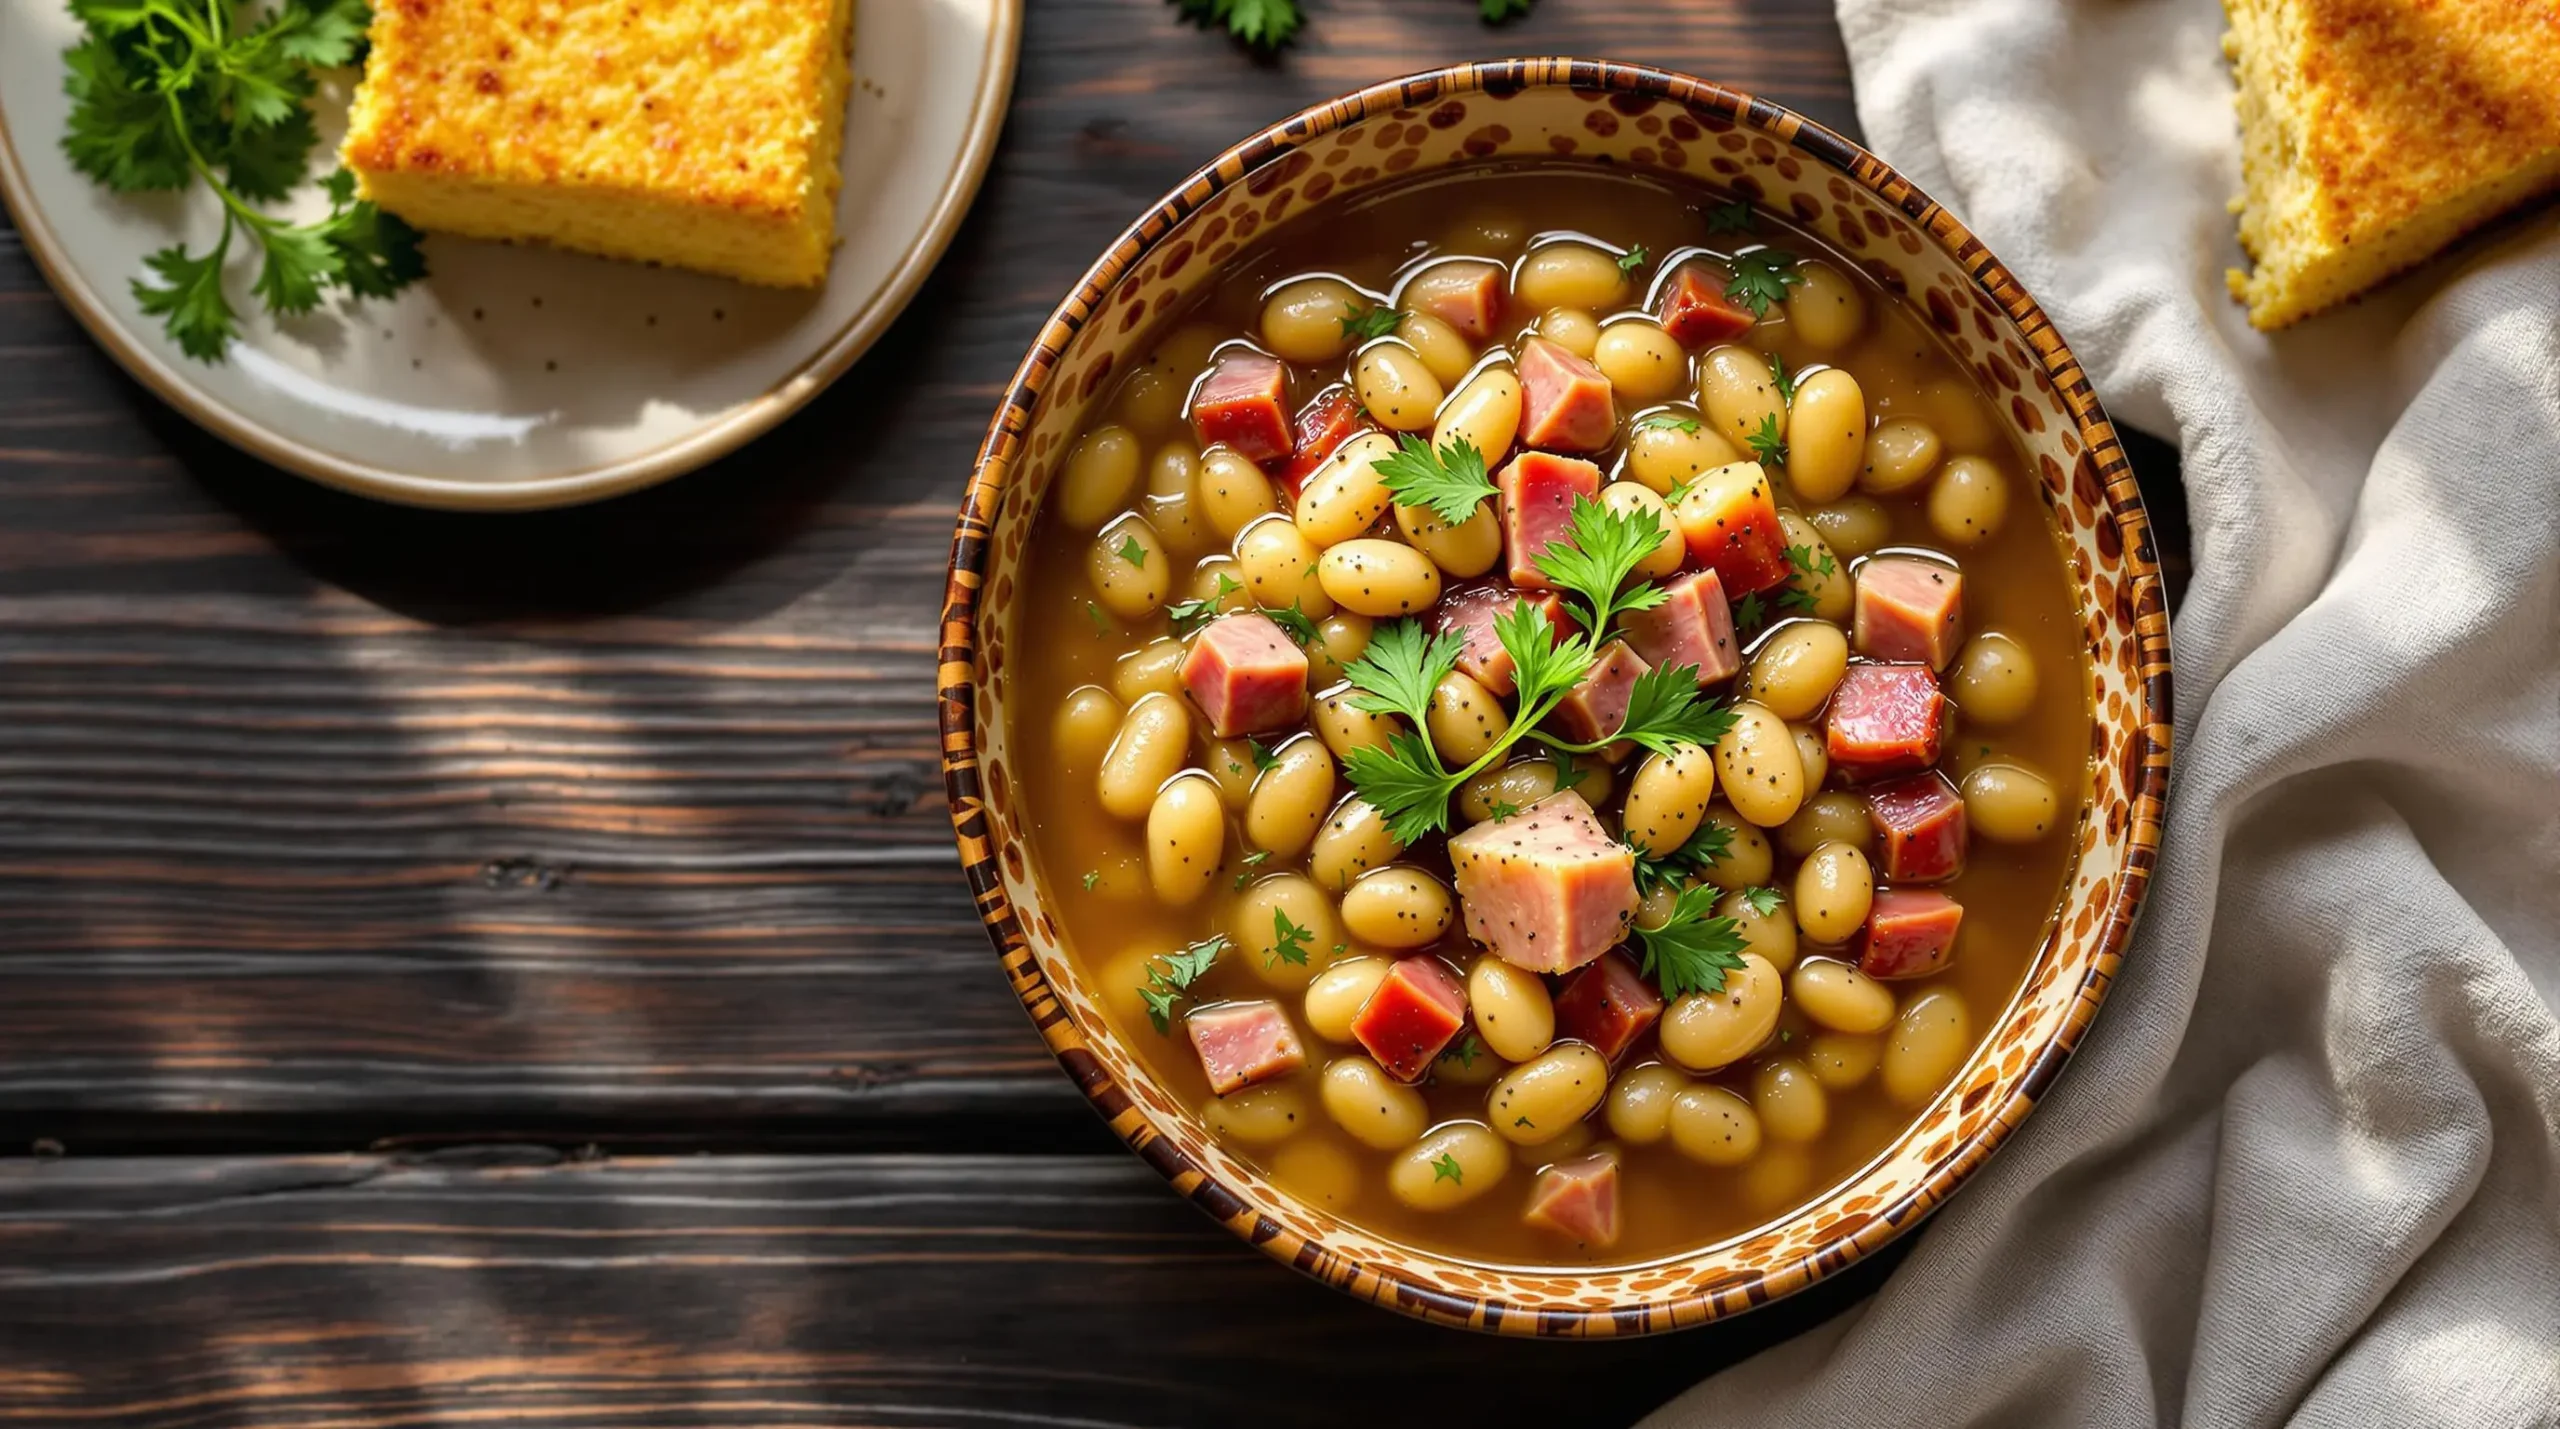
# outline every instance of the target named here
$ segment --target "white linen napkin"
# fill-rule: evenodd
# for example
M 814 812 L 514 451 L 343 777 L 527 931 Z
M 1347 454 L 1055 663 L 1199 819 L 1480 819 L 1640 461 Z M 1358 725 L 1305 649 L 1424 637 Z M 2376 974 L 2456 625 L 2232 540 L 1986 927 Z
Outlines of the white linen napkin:
M 2546 206 L 2350 307 L 2269 337 L 2250 330 L 2221 277 L 2239 258 L 2226 200 L 2239 190 L 2236 131 L 2216 0 L 1839 0 L 1863 121 L 1872 148 L 1966 220 L 2040 298 L 2119 420 L 2179 440 L 2193 528 L 2195 575 L 2173 620 L 2178 750 L 2162 865 L 2122 978 L 2074 1064 L 2016 1138 L 1938 1215 L 1915 1251 L 1867 1304 L 1695 1388 L 1654 1417 L 1656 1425 L 2489 1425 L 2560 1425 L 2560 705 L 2560 215 Z

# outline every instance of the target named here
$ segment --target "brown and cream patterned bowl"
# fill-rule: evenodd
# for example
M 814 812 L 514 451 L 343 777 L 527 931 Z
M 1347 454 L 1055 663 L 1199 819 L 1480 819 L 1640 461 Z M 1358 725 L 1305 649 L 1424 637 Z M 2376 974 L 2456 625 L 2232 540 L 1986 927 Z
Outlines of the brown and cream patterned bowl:
M 961 855 L 1006 974 L 1063 1067 L 1127 1143 L 1193 1202 L 1269 1255 L 1357 1296 L 1432 1320 L 1513 1334 L 1636 1334 L 1695 1325 L 1785 1296 L 1873 1251 L 1924 1218 L 2003 1142 L 2054 1080 L 2108 992 L 2153 866 L 2170 755 L 2168 624 L 2148 524 L 2129 466 L 2080 366 L 2032 298 L 1958 221 L 1857 145 L 1776 105 L 1714 84 L 1638 66 L 1559 58 L 1461 65 L 1375 86 L 1304 112 L 1233 147 L 1148 211 L 1102 256 L 1041 331 L 990 428 L 960 512 L 942 624 L 938 685 L 946 778 Z M 2057 931 L 2030 969 L 2024 987 L 1946 1091 L 1887 1152 L 1850 1180 L 1774 1224 L 1663 1262 L 1591 1271 L 1491 1268 L 1399 1244 L 1287 1194 L 1221 1148 L 1112 1033 L 1088 981 L 1064 952 L 1008 773 L 1007 650 L 1028 592 L 1020 575 L 1034 518 L 1088 407 L 1258 231 L 1317 204 L 1437 169 L 1493 158 L 1557 158 L 1696 177 L 1786 212 L 1913 302 L 1995 398 L 2035 473 L 2077 582 L 2095 691 L 2091 782 Z

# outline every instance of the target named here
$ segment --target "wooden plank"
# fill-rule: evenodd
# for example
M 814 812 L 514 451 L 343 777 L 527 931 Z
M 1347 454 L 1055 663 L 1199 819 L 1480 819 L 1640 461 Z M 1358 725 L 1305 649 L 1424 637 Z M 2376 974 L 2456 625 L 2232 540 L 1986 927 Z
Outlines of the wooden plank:
M 1421 1325 L 1344 1298 L 1260 1257 L 1190 1210 L 1128 1158 L 725 1158 L 583 1163 L 528 1159 L 522 1152 L 410 1161 L 371 1157 L 18 1161 L 0 1174 L 0 1421 L 172 1427 L 539 1421 L 547 1425 L 1298 1424 L 1594 1425 L 1625 1422 L 1706 1374 L 1838 1310 L 1882 1277 L 1877 1263 L 1739 1322 L 1667 1338 L 1606 1344 L 1504 1341 Z
M 46 293 L 13 233 L 0 229 L 0 759 L 1 1134 L 196 1138 L 168 1118 L 259 1116 L 328 1144 L 466 1122 L 938 1124 L 965 1113 L 1053 1115 L 1090 1132 L 989 959 L 953 862 L 933 753 L 931 647 L 951 510 L 995 396 L 1049 305 L 1140 206 L 1250 128 L 1351 86 L 1454 57 L 1544 51 L 1632 55 L 1746 84 L 1848 125 L 1845 67 L 1827 9 L 1780 0 L 1716 0 L 1672 9 L 1549 2 L 1524 23 L 1488 30 L 1463 0 L 1347 0 L 1315 6 L 1303 44 L 1272 62 L 1182 23 L 1161 0 L 1043 0 L 1031 6 L 1015 106 L 986 191 L 943 267 L 877 350 L 805 412 L 753 448 L 673 486 L 590 510 L 494 519 L 403 511 L 335 495 L 239 458 L 126 381 Z

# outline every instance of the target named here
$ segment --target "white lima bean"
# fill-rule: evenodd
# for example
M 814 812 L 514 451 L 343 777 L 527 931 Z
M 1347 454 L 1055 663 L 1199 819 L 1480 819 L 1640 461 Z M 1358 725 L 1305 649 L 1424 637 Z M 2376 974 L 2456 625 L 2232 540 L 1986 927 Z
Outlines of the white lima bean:
M 1433 745 L 1452 769 L 1462 767 L 1485 755 L 1510 729 L 1510 715 L 1499 700 L 1479 682 L 1461 671 L 1451 670 L 1435 688 L 1425 708 L 1427 730 Z
M 1678 573 L 1687 558 L 1687 546 L 1679 526 L 1662 497 L 1639 481 L 1618 481 L 1603 488 L 1600 499 L 1603 508 L 1626 518 L 1649 518 L 1660 534 L 1653 548 L 1635 566 L 1637 576 L 1659 581 Z
M 1180 425 L 1187 393 L 1188 374 L 1177 375 L 1159 360 L 1149 362 L 1132 372 L 1119 391 L 1114 408 L 1122 423 L 1144 436 L 1161 437 L 1174 431 Z
M 1805 1062 L 1815 1078 L 1831 1091 L 1848 1091 L 1864 1084 L 1874 1073 L 1882 1055 L 1883 1041 L 1882 1037 L 1825 1031 L 1814 1034 L 1808 1041 Z
M 1971 832 L 1998 843 L 2023 844 L 2040 841 L 2051 832 L 2059 818 L 2059 799 L 2052 785 L 2038 774 L 2013 764 L 1987 763 L 1968 772 L 1960 787 Z
M 1200 453 L 1188 439 L 1178 439 L 1163 446 L 1148 463 L 1145 515 L 1169 550 L 1177 557 L 1193 557 L 1210 546 L 1212 537 L 1195 499 L 1200 467 Z
M 1826 780 L 1830 764 L 1825 734 L 1821 728 L 1804 722 L 1790 722 L 1790 731 L 1797 750 L 1808 789 L 1819 789 Z
M 1997 451 L 2001 442 L 2000 425 L 1972 380 L 1943 379 L 1923 385 L 1916 399 L 1951 454 L 1987 454 Z
M 1320 740 L 1336 757 L 1347 759 L 1353 750 L 1364 747 L 1385 749 L 1397 727 L 1394 717 L 1363 709 L 1355 702 L 1360 696 L 1354 688 L 1345 685 L 1330 689 L 1314 701 L 1310 719 Z
M 1394 1157 L 1388 1168 L 1389 1192 L 1401 1203 L 1413 1209 L 1431 1211 L 1453 1209 L 1489 1191 L 1503 1180 L 1513 1160 L 1507 1143 L 1480 1122 L 1455 1122 L 1433 1129 Z
M 1807 513 L 1807 521 L 1841 559 L 1852 559 L 1865 555 L 1885 545 L 1891 538 L 1891 518 L 1881 503 L 1863 495 L 1851 495 Z
M 1864 465 L 1868 428 L 1864 391 L 1851 373 L 1832 367 L 1818 372 L 1798 384 L 1789 420 L 1787 474 L 1799 499 L 1812 504 L 1829 503 L 1847 495 Z
M 1359 538 L 1332 545 L 1319 560 L 1319 579 L 1328 596 L 1343 608 L 1375 618 L 1403 616 L 1435 604 L 1442 590 L 1439 570 L 1427 555 L 1401 542 L 1379 538 Z
M 1089 580 L 1102 607 L 1122 620 L 1136 620 L 1152 614 L 1165 602 L 1172 578 L 1171 561 L 1160 538 L 1143 518 L 1131 513 L 1111 523 L 1090 540 L 1086 563 Z
M 1626 278 L 1613 255 L 1583 242 L 1563 241 L 1540 245 L 1520 260 L 1513 278 L 1513 292 L 1522 304 L 1534 311 L 1561 307 L 1600 312 L 1616 307 L 1625 296 Z
M 1391 432 L 1413 432 L 1429 429 L 1446 394 L 1442 383 L 1419 353 L 1392 338 L 1364 347 L 1354 366 L 1354 388 L 1362 406 L 1374 420 Z
M 1854 792 L 1834 790 L 1815 795 L 1779 830 L 1778 845 L 1785 854 L 1801 860 L 1825 844 L 1839 843 L 1865 850 L 1873 843 L 1872 821 L 1865 798 Z
M 1816 353 L 1829 354 L 1844 350 L 1863 328 L 1866 314 L 1866 297 L 1854 280 L 1827 262 L 1817 259 L 1799 264 L 1798 271 L 1804 280 L 1788 290 L 1783 309 L 1796 334 Z
M 1844 625 L 1852 615 L 1855 589 L 1847 566 L 1840 562 L 1810 522 L 1794 511 L 1784 511 L 1779 518 L 1786 546 L 1804 549 L 1806 563 L 1798 566 L 1790 556 L 1791 573 L 1787 584 L 1811 600 L 1811 613 L 1820 620 Z
M 1452 525 L 1430 506 L 1397 504 L 1393 509 L 1396 526 L 1406 540 L 1450 576 L 1463 578 L 1481 575 L 1493 568 L 1503 554 L 1503 540 L 1496 502 L 1484 501 L 1465 520 Z
M 1475 360 L 1475 350 L 1464 336 L 1441 319 L 1425 313 L 1407 313 L 1399 322 L 1394 335 L 1415 351 L 1424 365 L 1444 388 L 1463 379 Z
M 1242 581 L 1240 568 L 1230 555 L 1212 555 L 1198 562 L 1187 585 L 1187 598 L 1208 602 L 1219 613 L 1233 613 L 1252 609 L 1253 605 Z
M 1110 692 L 1089 684 L 1072 691 L 1060 707 L 1053 724 L 1053 742 L 1059 761 L 1072 772 L 1097 768 L 1119 730 L 1124 711 L 1121 703 Z
M 1241 814 L 1246 809 L 1257 774 L 1256 759 L 1252 744 L 1245 738 L 1208 740 L 1202 752 L 1199 767 L 1218 786 L 1222 802 L 1230 813 Z
M 1392 497 L 1374 463 L 1395 453 L 1395 439 L 1378 432 L 1365 432 L 1344 442 L 1305 481 L 1293 516 L 1299 532 L 1316 547 L 1328 547 L 1357 537 L 1386 513 Z
M 1306 647 L 1309 664 L 1309 690 L 1323 690 L 1341 682 L 1343 677 L 1342 667 L 1365 652 L 1374 627 L 1369 617 L 1349 612 L 1337 611 L 1316 623 L 1317 638 Z
M 1268 1085 L 1247 1088 L 1221 1098 L 1211 1098 L 1203 1109 L 1203 1119 L 1218 1139 L 1254 1146 L 1268 1146 L 1288 1139 L 1307 1123 L 1307 1110 L 1303 1097 L 1295 1086 Z
M 1419 1137 L 1428 1125 L 1428 1108 L 1420 1092 L 1392 1080 L 1376 1062 L 1364 1056 L 1346 1056 L 1327 1064 L 1321 1078 L 1321 1099 L 1328 1114 L 1350 1137 L 1375 1150 L 1388 1151 L 1407 1145 Z
M 1805 794 L 1802 765 L 1784 721 L 1767 707 L 1747 699 L 1732 707 L 1732 723 L 1715 747 L 1719 784 L 1736 814 L 1763 829 L 1781 826 L 1795 813 Z
M 1240 571 L 1255 605 L 1272 609 L 1295 608 L 1316 620 L 1334 613 L 1334 601 L 1325 594 L 1318 578 L 1319 548 L 1297 529 L 1289 517 L 1275 514 L 1251 522 L 1236 539 L 1234 553 Z
M 2032 709 L 2038 690 L 2037 665 L 2027 648 L 2011 636 L 1997 631 L 1986 631 L 1969 639 L 1959 655 L 1949 678 L 1949 688 L 1968 725 L 2004 725 L 2015 721 Z
M 1728 804 L 1711 805 L 1703 822 L 1724 830 L 1724 851 L 1699 866 L 1702 878 L 1720 888 L 1734 891 L 1768 883 L 1774 867 L 1774 855 L 1767 835 L 1743 818 Z
M 1657 1144 L 1669 1134 L 1672 1103 L 1678 1092 L 1693 1084 L 1687 1076 L 1661 1063 L 1649 1063 L 1621 1074 L 1611 1088 L 1604 1112 L 1610 1134 L 1631 1145 Z
M 1692 1085 L 1681 1089 L 1672 1097 L 1668 1118 L 1669 1135 L 1677 1151 L 1692 1160 L 1713 1167 L 1733 1167 L 1749 1161 L 1760 1152 L 1764 1132 L 1754 1107 L 1729 1090 L 1713 1085 Z
M 1758 954 L 1782 973 L 1793 967 L 1798 955 L 1798 933 L 1793 915 L 1782 903 L 1765 912 L 1742 890 L 1735 890 L 1718 901 L 1716 914 L 1734 920 L 1745 953 Z
M 1892 495 L 1913 487 L 1935 470 L 1943 447 L 1938 434 L 1927 423 L 1913 417 L 1896 417 L 1883 421 L 1869 435 L 1866 446 L 1866 464 L 1857 481 L 1860 489 L 1873 495 Z
M 1330 958 L 1343 936 L 1332 898 L 1302 874 L 1280 872 L 1253 882 L 1237 899 L 1227 924 L 1239 960 L 1264 983 L 1285 991 L 1300 991 L 1312 984 L 1320 959 Z
M 1752 1081 L 1753 1103 L 1768 1136 L 1783 1141 L 1806 1144 L 1819 1138 L 1828 1125 L 1828 1094 L 1799 1060 L 1779 1057 L 1755 1068 Z
M 1665 400 L 1688 386 L 1689 369 L 1686 352 L 1659 325 L 1647 319 L 1633 318 L 1610 323 L 1599 332 L 1592 360 L 1620 396 L 1632 402 L 1643 403 Z
M 1371 306 L 1360 292 L 1347 283 L 1332 277 L 1307 277 L 1281 284 L 1271 292 L 1263 308 L 1258 329 L 1263 345 L 1284 361 L 1305 365 L 1328 363 L 1344 355 L 1352 338 L 1347 321 Z
M 1248 524 L 1277 510 L 1277 492 L 1256 464 L 1227 447 L 1213 447 L 1202 457 L 1197 490 L 1197 505 L 1202 516 L 1220 537 L 1232 541 Z
M 1522 759 L 1498 768 L 1483 770 L 1462 783 L 1457 800 L 1458 812 L 1470 824 L 1491 820 L 1498 808 L 1522 809 L 1558 791 L 1558 767 L 1546 759 Z
M 1673 1002 L 1658 1025 L 1662 1049 L 1676 1062 L 1692 1071 L 1713 1071 L 1746 1056 L 1766 1042 L 1774 1030 L 1784 999 L 1784 982 L 1777 968 L 1763 957 L 1744 952 L 1742 968 L 1726 970 L 1723 990 L 1687 993 Z
M 1471 1012 L 1479 1035 L 1495 1055 L 1510 1063 L 1525 1063 L 1545 1052 L 1553 1040 L 1555 1019 L 1551 997 L 1542 979 L 1491 954 L 1478 957 L 1469 972 L 1468 989 Z
M 1348 1044 L 1355 1040 L 1352 1026 L 1357 1014 L 1393 969 L 1392 959 L 1360 956 L 1333 963 L 1314 976 L 1306 990 L 1303 1007 L 1307 1023 L 1315 1035 L 1335 1044 Z
M 1546 311 L 1537 324 L 1538 333 L 1587 361 L 1595 354 L 1599 330 L 1597 322 L 1590 313 L 1577 308 L 1560 307 Z
M 1533 1060 L 1512 1069 L 1496 1082 L 1488 1098 L 1488 1118 L 1496 1132 L 1518 1145 L 1531 1146 L 1547 1144 L 1589 1115 L 1606 1095 L 1609 1081 L 1608 1063 L 1594 1048 L 1579 1042 L 1558 1043 Z
M 1393 861 L 1404 852 L 1404 846 L 1396 840 L 1376 808 L 1353 794 L 1339 803 L 1317 834 L 1310 852 L 1310 872 L 1317 884 L 1326 889 L 1346 891 L 1360 875 Z
M 1845 673 L 1849 650 L 1846 635 L 1836 626 L 1819 620 L 1795 620 L 1778 627 L 1751 657 L 1744 694 L 1785 720 L 1805 720 L 1821 709 Z
M 1126 506 L 1138 479 L 1141 462 L 1141 446 L 1133 432 L 1116 425 L 1104 425 L 1084 435 L 1070 453 L 1058 481 L 1057 508 L 1061 519 L 1074 529 L 1093 530 Z
M 1432 433 L 1434 451 L 1463 441 L 1477 450 L 1490 470 L 1500 465 L 1516 434 L 1522 411 L 1522 391 L 1517 378 L 1509 368 L 1488 367 L 1462 383 L 1444 406 Z
M 1225 810 L 1217 784 L 1201 774 L 1186 774 L 1167 783 L 1155 797 L 1146 821 L 1151 887 L 1158 900 L 1171 907 L 1182 907 L 1196 901 L 1216 875 L 1224 854 Z
M 1973 546 L 1995 536 L 2004 523 L 2009 499 L 2008 481 L 1997 465 L 1979 456 L 1962 456 L 1947 461 L 1940 469 L 1928 496 L 1927 509 L 1933 532 L 1952 546 Z
M 1788 429 L 1787 405 L 1780 395 L 1766 361 L 1756 352 L 1743 346 L 1725 345 L 1710 349 L 1700 367 L 1699 404 L 1718 433 L 1734 443 L 1748 443 L 1753 436 L 1773 429 L 1782 440 Z
M 1134 821 L 1148 816 L 1159 788 L 1181 768 L 1188 755 L 1193 725 L 1185 702 L 1173 697 L 1152 693 L 1131 706 L 1101 763 L 1097 775 L 1098 800 L 1113 817 Z
M 1426 947 L 1440 940 L 1455 918 L 1455 907 L 1448 889 L 1425 872 L 1410 867 L 1394 866 L 1376 870 L 1356 880 L 1342 898 L 1341 920 L 1353 937 L 1370 946 L 1393 951 Z
M 1643 853 L 1660 859 L 1679 849 L 1697 830 L 1715 796 L 1715 762 L 1707 748 L 1681 743 L 1668 753 L 1649 754 L 1631 779 L 1622 814 L 1622 833 Z
M 1333 800 L 1336 781 L 1334 758 L 1319 739 L 1302 735 L 1292 738 L 1273 754 L 1269 767 L 1259 772 L 1243 814 L 1246 839 L 1281 861 L 1294 859 L 1310 845 Z
M 1124 704 L 1130 704 L 1150 693 L 1177 694 L 1181 692 L 1180 667 L 1187 649 L 1182 641 L 1160 637 L 1119 658 L 1113 668 L 1113 691 Z
M 1666 496 L 1680 485 L 1706 471 L 1746 459 L 1741 450 L 1710 427 L 1696 414 L 1677 409 L 1640 418 L 1631 425 L 1626 442 L 1625 474 L 1655 492 Z
M 1878 1033 L 1892 1023 L 1897 1010 L 1893 991 L 1848 963 L 1826 958 L 1813 958 L 1798 964 L 1790 978 L 1790 993 L 1799 1009 L 1809 1018 L 1824 1027 L 1844 1034 L 1863 1035 Z
M 1916 1107 L 1933 1098 L 1953 1074 L 1972 1043 L 1969 1019 L 1962 997 L 1951 989 L 1940 989 L 1924 993 L 1905 1008 L 1887 1038 L 1880 1065 L 1881 1083 L 1890 1099 L 1906 1107 Z
M 1823 944 L 1837 945 L 1847 943 L 1866 922 L 1873 895 L 1873 875 L 1868 860 L 1860 848 L 1832 842 L 1816 848 L 1799 867 L 1794 883 L 1794 904 L 1797 921 L 1806 939 Z

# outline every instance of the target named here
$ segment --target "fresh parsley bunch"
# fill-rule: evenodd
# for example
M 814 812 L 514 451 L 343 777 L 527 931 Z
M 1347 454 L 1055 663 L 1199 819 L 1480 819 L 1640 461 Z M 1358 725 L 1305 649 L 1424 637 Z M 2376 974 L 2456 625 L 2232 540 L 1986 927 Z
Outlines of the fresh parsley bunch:
M 77 170 L 116 192 L 170 191 L 203 181 L 224 204 L 223 228 L 211 248 L 198 255 L 172 244 L 145 259 L 151 277 L 133 280 L 134 297 L 190 358 L 217 362 L 237 330 L 237 315 L 222 285 L 235 237 L 260 253 L 253 291 L 268 310 L 283 316 L 310 312 L 332 287 L 359 298 L 386 296 L 425 273 L 416 230 L 355 196 L 353 176 L 341 170 L 324 182 L 330 211 L 315 222 L 297 225 L 254 206 L 284 199 L 304 180 L 318 135 L 307 104 L 316 87 L 313 71 L 350 65 L 360 58 L 370 13 L 363 0 L 285 0 L 263 11 L 244 12 L 226 0 L 70 0 L 87 37 L 65 55 L 65 89 L 73 104 L 62 147 Z

